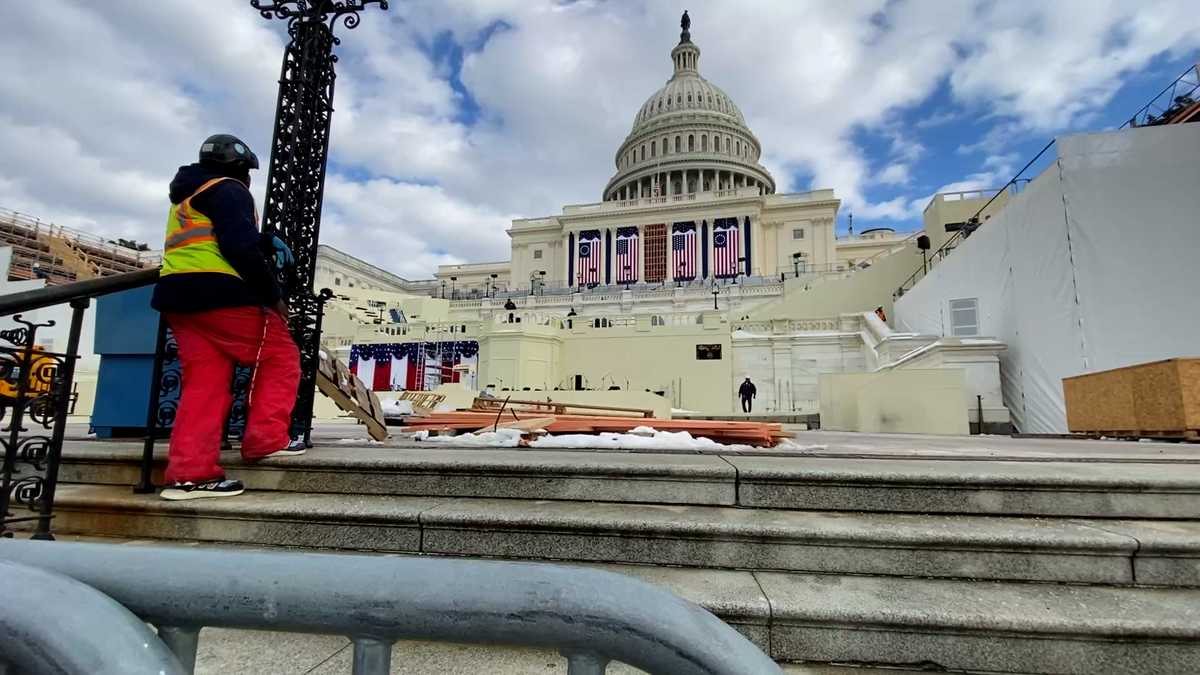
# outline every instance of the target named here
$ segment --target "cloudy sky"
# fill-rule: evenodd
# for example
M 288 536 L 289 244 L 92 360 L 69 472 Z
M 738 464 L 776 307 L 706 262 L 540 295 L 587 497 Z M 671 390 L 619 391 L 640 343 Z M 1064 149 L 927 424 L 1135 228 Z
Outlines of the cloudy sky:
M 428 277 L 439 263 L 506 259 L 510 219 L 558 213 L 563 204 L 597 201 L 614 168 L 613 157 L 644 100 L 668 79 L 681 9 L 690 9 L 693 40 L 702 48 L 701 73 L 731 95 L 764 145 L 764 160 L 783 192 L 832 187 L 843 201 L 839 229 L 853 211 L 856 230 L 873 224 L 915 229 L 926 200 L 935 191 L 1000 185 L 1057 132 L 1115 128 L 1199 57 L 1200 17 L 1192 0 L 985 0 L 686 0 L 578 0 L 393 0 L 390 11 L 368 10 L 358 28 L 342 35 L 322 240 L 412 279 Z M 261 18 L 245 0 L 71 0 L 0 2 L 0 207 L 104 234 L 159 243 L 167 205 L 166 187 L 176 167 L 193 159 L 200 140 L 210 133 L 235 132 L 265 156 L 269 141 L 284 34 L 281 24 Z

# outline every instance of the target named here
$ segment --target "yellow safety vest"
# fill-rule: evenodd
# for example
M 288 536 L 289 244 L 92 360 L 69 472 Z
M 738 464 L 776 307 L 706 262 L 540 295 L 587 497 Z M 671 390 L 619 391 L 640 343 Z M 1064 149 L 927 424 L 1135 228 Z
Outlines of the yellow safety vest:
M 178 204 L 172 205 L 168 216 L 160 276 L 175 274 L 207 272 L 227 274 L 240 278 L 237 272 L 222 255 L 216 240 L 211 220 L 191 206 L 191 200 L 206 189 L 224 180 L 237 180 L 229 177 L 219 177 L 207 181 L 188 197 Z

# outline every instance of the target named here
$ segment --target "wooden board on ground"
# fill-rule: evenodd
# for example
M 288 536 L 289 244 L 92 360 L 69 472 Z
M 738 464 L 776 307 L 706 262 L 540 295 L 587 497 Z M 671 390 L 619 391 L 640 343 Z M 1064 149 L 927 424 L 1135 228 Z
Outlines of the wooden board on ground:
M 672 420 L 666 419 L 588 415 L 524 415 L 519 411 L 505 410 L 500 419 L 501 424 L 518 422 L 528 417 L 538 418 L 539 427 L 552 434 L 599 433 L 603 432 L 624 433 L 638 427 L 649 427 L 659 431 L 688 432 L 694 437 L 709 438 L 720 443 L 772 447 L 781 439 L 791 437 L 789 433 L 782 431 L 782 424 L 733 421 Z M 424 417 L 413 416 L 405 418 L 405 431 L 412 431 L 451 428 L 463 431 L 487 430 L 497 423 L 497 412 L 476 410 L 432 414 Z M 548 418 L 550 423 L 542 424 Z
M 497 411 L 502 408 L 541 412 L 557 415 L 568 414 L 568 410 L 585 413 L 624 413 L 616 416 L 638 416 L 646 418 L 653 418 L 653 410 L 646 409 L 584 404 L 564 403 L 549 401 L 533 401 L 487 398 L 476 398 L 472 406 L 472 410 L 481 411 Z
M 479 431 L 488 431 L 494 428 L 513 429 L 523 431 L 534 431 L 540 429 L 544 429 L 554 423 L 555 417 L 535 417 L 516 420 L 502 421 L 498 424 L 483 427 Z
M 377 396 L 372 392 L 329 351 L 322 347 L 317 377 L 317 386 L 319 391 L 331 399 L 338 407 L 364 423 L 371 438 L 378 441 L 384 441 L 388 436 L 380 402 Z
M 426 414 L 431 412 L 439 405 L 445 401 L 445 395 L 430 392 L 416 391 L 404 391 L 399 394 L 398 399 L 410 401 L 415 412 L 419 414 Z
M 1179 358 L 1142 364 L 1065 378 L 1063 384 L 1068 426 L 1071 432 L 1094 433 L 1118 437 L 1174 438 L 1195 440 L 1200 432 L 1200 358 Z

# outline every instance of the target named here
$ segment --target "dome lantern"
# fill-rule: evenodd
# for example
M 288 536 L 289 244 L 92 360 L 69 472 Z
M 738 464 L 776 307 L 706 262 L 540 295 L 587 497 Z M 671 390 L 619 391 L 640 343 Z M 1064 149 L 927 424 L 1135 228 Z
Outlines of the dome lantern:
M 615 156 L 616 173 L 605 188 L 603 200 L 619 200 L 656 195 L 660 196 L 747 187 L 758 188 L 762 194 L 774 193 L 774 179 L 758 162 L 762 147 L 746 124 L 741 111 L 724 91 L 701 76 L 698 69 L 700 49 L 691 39 L 689 15 L 683 12 L 679 42 L 671 51 L 673 73 L 665 85 L 649 97 L 635 116 L 633 127 Z

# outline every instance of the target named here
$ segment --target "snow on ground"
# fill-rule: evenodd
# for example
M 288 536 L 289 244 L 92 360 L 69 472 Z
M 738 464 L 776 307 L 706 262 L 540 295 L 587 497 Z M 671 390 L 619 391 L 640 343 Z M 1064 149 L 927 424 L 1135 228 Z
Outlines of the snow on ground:
M 469 447 L 517 447 L 522 433 L 519 429 L 500 429 L 495 432 L 485 432 L 469 433 L 452 436 L 430 436 L 428 431 L 419 431 L 414 434 L 414 440 Z
M 414 413 L 412 402 L 405 399 L 394 399 L 390 400 L 385 400 L 381 401 L 381 406 L 385 417 L 389 417 L 411 415 Z

